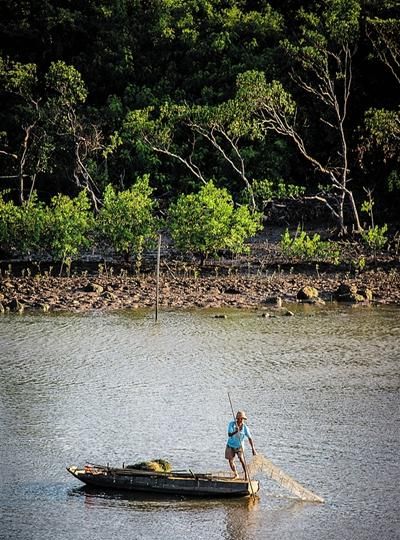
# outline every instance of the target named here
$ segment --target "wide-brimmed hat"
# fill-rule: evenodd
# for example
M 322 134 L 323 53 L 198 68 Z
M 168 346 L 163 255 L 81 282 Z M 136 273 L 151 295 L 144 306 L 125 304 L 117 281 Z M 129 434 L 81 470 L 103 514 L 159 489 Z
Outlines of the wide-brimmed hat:
M 236 415 L 236 419 L 241 419 L 239 418 L 246 420 L 247 420 L 247 417 L 244 411 L 238 411 Z

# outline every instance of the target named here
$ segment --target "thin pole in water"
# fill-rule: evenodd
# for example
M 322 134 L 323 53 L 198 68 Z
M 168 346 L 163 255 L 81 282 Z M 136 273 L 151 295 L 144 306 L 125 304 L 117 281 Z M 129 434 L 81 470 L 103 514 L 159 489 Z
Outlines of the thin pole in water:
M 161 234 L 159 234 L 158 243 L 157 257 L 156 272 L 156 295 L 155 316 L 155 320 L 157 323 L 158 317 L 159 294 L 159 284 L 160 268 L 160 264 L 161 242 Z
M 251 494 L 254 499 L 255 495 L 253 487 L 251 478 L 249 475 L 249 473 L 245 456 L 245 452 L 243 443 L 241 442 L 242 451 L 243 455 L 243 461 L 244 465 L 245 473 L 248 479 L 250 486 Z M 235 422 L 238 430 L 238 424 L 237 426 L 236 418 L 232 402 L 229 392 L 228 391 L 228 396 L 233 416 Z

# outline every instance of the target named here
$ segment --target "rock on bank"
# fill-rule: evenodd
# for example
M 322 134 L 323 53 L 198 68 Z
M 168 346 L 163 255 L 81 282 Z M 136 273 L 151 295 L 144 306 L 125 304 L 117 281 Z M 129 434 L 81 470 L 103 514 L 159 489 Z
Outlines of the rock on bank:
M 160 280 L 160 306 L 166 308 L 221 308 L 226 307 L 249 308 L 265 308 L 272 297 L 279 298 L 286 302 L 297 302 L 299 290 L 305 287 L 311 287 L 317 291 L 319 298 L 327 302 L 340 300 L 336 292 L 346 290 L 355 291 L 355 299 L 344 297 L 345 302 L 358 300 L 400 305 L 400 277 L 398 271 L 368 271 L 357 277 L 351 277 L 342 274 L 316 275 L 301 273 L 276 273 L 270 276 L 191 277 L 163 275 Z M 122 277 L 99 275 L 87 276 L 61 277 L 46 276 L 24 277 L 3 277 L 0 282 L 0 311 L 17 311 L 21 313 L 26 310 L 86 312 L 94 310 L 112 310 L 146 308 L 155 306 L 155 277 L 148 275 L 139 277 L 127 276 Z M 357 291 L 368 291 L 368 296 L 357 298 Z

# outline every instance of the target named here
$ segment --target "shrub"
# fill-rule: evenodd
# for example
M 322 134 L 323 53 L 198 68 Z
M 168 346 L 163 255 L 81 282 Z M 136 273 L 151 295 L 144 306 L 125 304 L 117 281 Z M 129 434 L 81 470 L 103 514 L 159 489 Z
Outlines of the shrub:
M 388 240 L 386 233 L 388 229 L 387 223 L 382 226 L 377 226 L 369 227 L 367 231 L 362 231 L 361 236 L 364 242 L 375 254 L 385 246 Z
M 90 203 L 86 191 L 81 191 L 76 198 L 72 199 L 68 196 L 59 194 L 52 198 L 50 207 L 47 208 L 47 243 L 49 250 L 55 258 L 62 260 L 62 263 L 69 261 L 78 254 L 80 249 L 89 245 L 89 241 L 88 234 L 91 229 L 93 222 L 93 216 L 90 210 Z
M 257 231 L 261 229 L 261 215 L 255 212 L 251 212 L 247 206 L 235 208 L 231 196 L 227 190 L 218 188 L 210 181 L 200 189 L 198 193 L 180 196 L 176 202 L 170 206 L 169 211 L 168 227 L 172 238 L 177 248 L 184 253 L 192 253 L 199 254 L 202 262 L 210 255 L 214 255 L 221 250 L 228 250 L 234 253 L 240 253 L 248 251 L 248 247 L 244 244 L 245 240 L 255 235 Z
M 3 194 L 0 194 L 0 245 L 1 249 L 8 253 L 12 251 L 13 248 L 15 248 L 15 229 L 19 219 L 18 217 L 19 211 L 18 207 L 11 201 L 6 202 L 4 199 Z
M 157 228 L 157 220 L 153 214 L 154 202 L 151 196 L 153 191 L 149 184 L 149 178 L 147 174 L 137 179 L 136 183 L 128 190 L 117 193 L 111 184 L 105 188 L 103 205 L 97 217 L 96 228 L 100 238 L 112 247 L 116 253 L 121 253 L 127 256 L 133 254 L 140 255 L 146 243 L 154 241 Z
M 281 237 L 280 246 L 285 256 L 294 257 L 307 261 L 318 259 L 319 260 L 332 262 L 335 264 L 339 264 L 340 254 L 340 249 L 331 242 L 327 241 L 322 241 L 319 234 L 316 233 L 311 237 L 303 230 L 299 226 L 293 238 L 292 238 L 287 228 Z
M 12 201 L 5 202 L 2 195 L 0 195 L 0 244 L 3 250 L 9 253 L 13 251 L 20 255 L 26 255 L 41 251 L 43 247 L 46 224 L 46 210 L 44 204 L 38 200 L 36 192 L 34 192 L 29 201 L 26 201 L 20 206 L 15 205 Z

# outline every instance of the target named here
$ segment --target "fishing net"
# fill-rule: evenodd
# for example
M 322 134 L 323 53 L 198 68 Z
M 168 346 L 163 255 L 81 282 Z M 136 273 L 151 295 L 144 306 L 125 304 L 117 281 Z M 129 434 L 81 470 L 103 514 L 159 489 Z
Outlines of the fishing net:
M 275 465 L 267 458 L 261 454 L 256 454 L 248 465 L 248 470 L 250 478 L 254 476 L 255 473 L 260 472 L 264 472 L 273 480 L 296 496 L 305 501 L 318 502 L 324 502 L 324 499 L 315 494 L 301 485 L 301 484 L 285 473 Z

